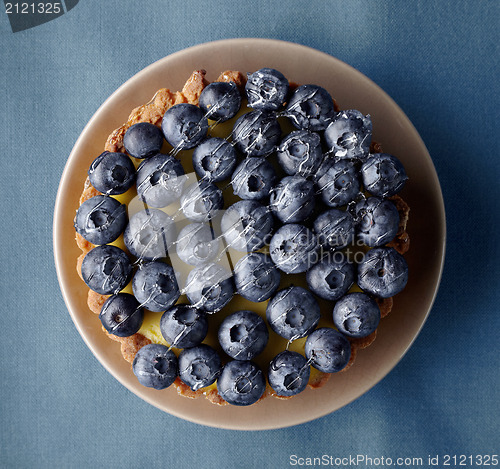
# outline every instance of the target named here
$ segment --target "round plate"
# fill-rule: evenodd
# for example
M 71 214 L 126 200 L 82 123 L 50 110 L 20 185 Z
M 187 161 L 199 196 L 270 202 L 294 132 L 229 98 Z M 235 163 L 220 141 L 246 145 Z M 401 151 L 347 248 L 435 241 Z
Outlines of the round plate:
M 443 266 L 445 242 L 445 217 L 443 200 L 435 168 L 423 142 L 408 118 L 388 95 L 361 73 L 344 63 L 326 54 L 298 44 L 266 39 L 234 39 L 203 44 L 175 53 L 147 67 L 122 85 L 98 110 L 87 125 L 75 145 L 64 170 L 56 200 L 54 220 L 54 247 L 56 268 L 63 296 L 77 329 L 90 349 L 107 370 L 126 387 L 144 400 L 169 413 L 186 420 L 220 428 L 250 430 L 279 428 L 298 424 L 318 418 L 338 409 L 362 395 L 384 377 L 398 362 L 411 345 L 426 319 L 436 294 Z M 206 69 L 209 82 L 215 79 L 221 72 L 227 70 L 254 71 L 263 67 L 277 68 L 291 81 L 303 84 L 314 83 L 328 89 L 342 109 L 354 108 L 371 115 L 374 129 L 374 139 L 383 145 L 384 151 L 394 154 L 402 160 L 410 179 L 401 195 L 411 207 L 409 229 L 411 248 L 406 256 L 410 271 L 409 283 L 404 291 L 395 297 L 393 312 L 381 322 L 376 340 L 368 349 L 360 351 L 354 365 L 348 372 L 334 375 L 323 388 L 316 390 L 309 389 L 290 400 L 266 399 L 251 407 L 217 406 L 202 398 L 194 400 L 179 396 L 173 387 L 160 392 L 141 386 L 133 374 L 129 363 L 122 358 L 119 347 L 102 333 L 100 321 L 89 310 L 86 303 L 88 289 L 76 273 L 76 260 L 81 252 L 76 245 L 73 220 L 89 165 L 102 150 L 108 135 L 126 121 L 132 109 L 149 101 L 157 89 L 165 87 L 179 91 L 193 70 Z

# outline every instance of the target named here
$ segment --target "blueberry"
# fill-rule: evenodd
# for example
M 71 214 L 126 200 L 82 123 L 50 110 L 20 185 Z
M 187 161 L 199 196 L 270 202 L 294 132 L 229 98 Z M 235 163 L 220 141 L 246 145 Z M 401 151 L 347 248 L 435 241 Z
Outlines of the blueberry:
M 205 137 L 208 131 L 208 122 L 202 109 L 192 104 L 180 103 L 171 107 L 166 111 L 162 120 L 162 131 L 168 143 L 177 150 L 184 150 L 193 148 L 201 142 Z
M 349 361 L 351 354 L 351 348 L 349 340 L 339 332 L 331 328 L 324 327 L 316 330 L 310 334 L 306 341 L 305 348 L 306 357 L 315 368 L 326 373 L 332 373 L 340 371 L 346 366 Z
M 320 319 L 320 307 L 317 301 L 309 291 L 299 286 L 291 286 L 277 292 L 269 302 L 266 311 L 267 320 L 272 330 L 282 337 L 291 341 L 308 335 L 317 325 Z
M 228 403 L 234 405 L 243 406 L 250 405 L 258 401 L 262 396 L 266 388 L 266 381 L 261 369 L 256 364 L 251 361 L 234 360 L 229 362 L 225 365 L 217 382 L 218 393 Z
M 247 254 L 237 262 L 234 268 L 234 277 L 236 289 L 241 296 L 250 301 L 257 302 L 265 301 L 271 297 L 277 289 L 279 285 L 281 277 L 280 273 L 268 255 L 260 252 L 256 252 Z
M 220 252 L 220 240 L 214 236 L 212 229 L 208 225 L 200 223 L 190 223 L 181 230 L 176 242 L 176 252 L 180 259 L 187 264 L 195 266 L 200 266 L 214 260 Z
M 249 157 L 266 156 L 275 151 L 281 139 L 281 128 L 274 114 L 266 111 L 252 111 L 241 116 L 236 122 L 233 129 L 232 139 L 237 149 Z
M 135 158 L 142 159 L 152 156 L 160 152 L 163 144 L 163 135 L 161 129 L 150 123 L 146 122 L 140 122 L 129 127 L 125 133 L 123 140 L 123 144 L 128 154 Z
M 238 251 L 251 252 L 263 247 L 270 237 L 274 223 L 272 215 L 269 210 L 258 202 L 253 200 L 245 200 L 237 202 L 229 207 L 225 212 L 221 220 L 221 226 L 227 245 Z
M 336 114 L 324 132 L 324 138 L 328 148 L 332 155 L 339 158 L 354 158 L 364 160 L 368 156 L 372 135 L 372 123 L 369 115 L 365 116 L 360 112 L 356 110 L 346 110 Z
M 404 289 L 408 280 L 408 266 L 404 257 L 397 252 L 394 248 L 386 247 L 370 249 L 365 256 L 364 260 L 358 265 L 358 286 L 367 293 L 383 298 L 392 297 Z
M 99 317 L 103 326 L 108 333 L 120 337 L 127 337 L 133 335 L 138 332 L 142 325 L 144 317 L 144 311 L 133 295 L 125 293 L 119 293 L 111 296 L 106 300 L 102 307 Z
M 288 94 L 289 85 L 288 81 L 282 73 L 272 68 L 263 68 L 253 73 L 249 74 L 245 88 L 248 101 L 248 106 L 254 109 L 258 109 L 275 111 L 282 108 Z
M 155 261 L 140 265 L 133 279 L 132 284 L 134 295 L 141 305 L 147 309 L 154 312 L 159 312 L 164 311 L 174 305 L 180 296 L 180 292 L 174 270 L 168 263 Z
M 335 256 L 327 256 L 321 261 L 315 265 L 307 272 L 306 277 L 307 283 L 311 291 L 324 299 L 332 301 L 336 300 L 346 294 L 354 282 L 355 278 L 355 265 L 349 262 L 341 256 L 339 260 Z
M 226 121 L 235 116 L 238 112 L 241 106 L 241 96 L 239 90 L 234 82 L 213 82 L 204 88 L 199 97 L 199 106 L 205 113 L 207 118 L 221 122 Z
M 91 243 L 97 245 L 101 245 L 109 243 L 117 239 L 126 227 L 128 221 L 126 211 L 126 206 L 110 196 L 98 195 L 83 202 L 78 209 L 76 215 L 74 223 L 75 228 L 78 234 Z
M 178 359 L 179 365 L 179 375 L 182 381 L 189 386 L 194 391 L 210 385 L 214 383 L 220 374 L 222 367 L 221 359 L 216 351 L 211 347 L 205 344 L 201 344 L 194 347 L 184 349 L 180 354 Z
M 168 250 L 176 239 L 176 229 L 173 219 L 163 211 L 155 209 L 145 209 L 138 212 L 132 216 L 124 234 L 124 242 L 129 251 L 136 257 L 140 259 L 153 260 L 167 256 Z
M 199 345 L 206 337 L 208 330 L 208 321 L 205 313 L 198 309 L 190 305 L 184 304 L 178 304 L 164 312 L 160 320 L 160 330 L 162 335 L 170 346 L 178 348 L 187 348 Z
M 336 209 L 329 209 L 320 214 L 313 223 L 314 231 L 318 239 L 319 244 L 326 249 L 341 249 L 354 242 L 355 232 L 355 224 L 353 216 L 347 211 Z
M 396 236 L 399 226 L 399 214 L 397 209 L 393 203 L 389 200 L 376 197 L 372 197 L 359 201 L 356 205 L 357 231 L 358 238 L 366 245 L 372 247 L 376 247 L 381 246 L 389 242 Z
M 193 269 L 188 275 L 185 290 L 185 292 L 191 304 L 210 313 L 216 312 L 223 308 L 231 299 L 234 294 L 234 282 L 231 273 L 219 265 L 212 263 Z
M 174 353 L 165 345 L 152 343 L 142 347 L 137 353 L 133 362 L 133 371 L 139 381 L 143 386 L 150 387 L 159 390 L 169 387 L 176 379 L 178 372 L 178 360 Z
M 221 138 L 213 137 L 205 140 L 195 148 L 192 158 L 194 170 L 200 177 L 211 182 L 219 182 L 231 177 L 237 163 L 237 156 L 234 147 L 227 141 Z
M 137 171 L 137 191 L 139 198 L 149 206 L 156 208 L 162 208 L 169 205 L 178 199 L 181 195 L 186 179 L 185 173 L 181 163 L 171 155 L 157 154 L 142 162 Z
M 223 207 L 224 203 L 222 190 L 216 185 L 205 180 L 199 180 L 186 188 L 181 198 L 181 208 L 186 218 L 196 222 L 206 222 L 214 218 Z
M 290 274 L 305 272 L 307 270 L 318 261 L 318 248 L 317 239 L 307 227 L 299 224 L 286 224 L 279 228 L 271 239 L 269 249 L 271 258 L 278 268 L 284 272 Z
M 269 366 L 268 375 L 268 380 L 270 385 L 274 390 L 278 396 L 292 396 L 300 393 L 306 388 L 310 375 L 310 367 L 305 357 L 297 352 L 287 351 L 283 351 L 274 357 Z
M 293 175 L 297 174 L 302 176 L 307 177 L 315 173 L 320 167 L 323 157 L 321 145 L 321 140 L 319 134 L 304 130 L 298 130 L 292 132 L 283 139 L 277 150 L 278 161 L 285 172 L 289 175 Z
M 253 158 L 246 158 L 243 162 L 238 165 L 233 174 L 231 182 L 234 194 L 243 199 L 259 200 L 268 197 L 271 189 L 275 185 L 277 178 L 276 173 L 272 165 L 264 158 L 251 157 Z
M 304 130 L 319 131 L 324 130 L 328 125 L 335 113 L 333 100 L 329 93 L 323 88 L 319 86 L 310 84 L 299 86 L 292 95 L 290 100 L 286 108 L 285 114 L 296 128 Z
M 116 153 L 105 151 L 94 160 L 90 166 L 88 173 L 90 182 L 94 188 L 103 193 L 109 195 L 115 195 L 124 193 L 135 184 L 136 172 L 134 165 L 128 156 L 122 153 Z
M 303 221 L 312 213 L 315 205 L 315 192 L 314 183 L 301 176 L 288 176 L 282 179 L 271 191 L 269 206 L 275 216 L 283 223 L 295 223 Z
M 263 319 L 259 315 L 252 311 L 242 310 L 233 313 L 225 318 L 219 328 L 218 335 L 219 342 L 224 352 L 232 358 L 238 360 L 251 360 L 261 353 L 265 348 L 268 342 L 269 334 L 267 327 Z
M 371 155 L 361 167 L 361 175 L 365 189 L 375 196 L 386 197 L 392 196 L 399 192 L 404 186 L 408 178 L 405 170 L 401 162 L 394 156 L 383 153 Z
M 345 205 L 354 200 L 360 191 L 360 177 L 355 165 L 351 162 L 347 160 L 336 160 L 332 158 L 326 158 L 316 174 L 316 183 L 320 192 L 323 202 L 330 207 L 339 207 Z
M 102 245 L 94 248 L 87 253 L 83 260 L 81 267 L 81 271 L 83 279 L 89 288 L 98 293 L 104 295 L 117 293 L 127 285 L 132 273 L 132 266 L 128 257 L 125 252 L 115 246 L 109 245 Z
M 380 310 L 376 302 L 366 294 L 358 292 L 354 292 L 346 295 L 337 301 L 333 310 L 333 321 L 338 330 L 345 335 L 355 338 L 360 338 L 368 336 L 375 331 L 378 326 L 380 319 Z

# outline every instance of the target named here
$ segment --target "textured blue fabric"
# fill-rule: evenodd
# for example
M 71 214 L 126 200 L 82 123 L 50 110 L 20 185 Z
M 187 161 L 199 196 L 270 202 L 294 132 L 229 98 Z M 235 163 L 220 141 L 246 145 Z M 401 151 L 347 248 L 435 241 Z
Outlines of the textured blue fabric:
M 499 324 L 499 192 L 500 160 L 498 156 L 499 125 L 499 5 L 498 1 L 436 0 L 407 2 L 363 0 L 213 1 L 180 0 L 136 2 L 117 0 L 83 0 L 59 19 L 13 34 L 6 14 L 0 11 L 0 122 L 2 169 L 0 173 L 1 318 L 0 341 L 0 466 L 8 468 L 110 468 L 143 467 L 275 468 L 289 467 L 289 454 L 307 456 L 364 454 L 381 457 L 425 457 L 436 453 L 471 454 L 498 453 L 500 384 L 498 350 Z M 137 398 L 107 373 L 91 355 L 73 325 L 59 291 L 52 255 L 52 215 L 57 186 L 68 154 L 83 127 L 102 102 L 128 78 L 147 65 L 171 53 L 201 42 L 232 37 L 271 37 L 301 43 L 329 53 L 359 69 L 389 93 L 412 120 L 433 157 L 442 184 L 447 212 L 448 244 L 444 276 L 435 306 L 421 334 L 403 360 L 384 380 L 358 400 L 327 417 L 289 429 L 260 432 L 238 432 L 210 429 L 169 416 Z

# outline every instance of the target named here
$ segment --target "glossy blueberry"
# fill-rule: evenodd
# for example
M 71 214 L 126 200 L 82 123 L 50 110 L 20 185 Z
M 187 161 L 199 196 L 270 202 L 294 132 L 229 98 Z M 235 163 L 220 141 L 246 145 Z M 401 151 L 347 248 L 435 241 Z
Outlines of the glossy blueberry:
M 264 158 L 251 157 L 253 158 L 246 158 L 243 162 L 238 165 L 233 174 L 231 182 L 234 194 L 243 199 L 258 200 L 268 197 L 271 189 L 275 184 L 277 180 L 276 172 L 271 164 Z
M 274 332 L 288 340 L 293 340 L 304 337 L 310 333 L 317 325 L 320 319 L 320 307 L 317 301 L 309 291 L 299 286 L 291 286 L 277 292 L 269 302 L 266 311 L 267 320 L 269 325 Z
M 228 208 L 224 213 L 221 220 L 221 228 L 227 244 L 232 248 L 238 251 L 251 252 L 261 248 L 269 239 L 273 228 L 274 222 L 273 217 L 269 210 L 258 202 L 253 200 L 243 200 L 235 203 Z
M 298 175 L 306 177 L 312 175 L 317 171 L 321 164 L 323 157 L 321 145 L 321 140 L 319 134 L 305 130 L 298 130 L 292 132 L 283 139 L 277 150 L 278 161 L 285 172 L 289 175 Z
M 220 240 L 214 236 L 214 233 L 209 225 L 200 223 L 190 223 L 181 230 L 177 239 L 176 246 L 176 252 L 180 259 L 187 264 L 195 266 L 200 266 L 214 260 L 220 251 Z
M 137 301 L 134 296 L 126 293 L 119 293 L 111 296 L 106 300 L 102 307 L 99 317 L 103 326 L 108 333 L 120 337 L 127 337 L 137 333 L 142 325 L 144 316 L 144 311 Z
M 176 379 L 178 372 L 178 360 L 174 353 L 164 345 L 151 343 L 138 350 L 133 362 L 133 371 L 141 384 L 147 387 L 151 387 L 158 390 L 164 389 L 170 386 Z
M 177 150 L 184 150 L 192 148 L 199 144 L 205 138 L 208 131 L 208 122 L 203 110 L 193 104 L 181 103 L 170 107 L 165 113 L 162 122 L 162 130 L 165 138 L 169 144 Z
M 281 275 L 279 271 L 268 255 L 260 252 L 254 252 L 246 255 L 237 262 L 234 268 L 234 277 L 236 289 L 241 296 L 250 301 L 257 302 L 265 301 L 271 297 L 277 289 L 280 283 Z
M 346 337 L 336 330 L 332 328 L 323 327 L 316 330 L 310 334 L 306 341 L 305 348 L 306 357 L 315 368 L 326 373 L 332 373 L 340 371 L 346 366 L 349 361 L 351 354 L 351 348 L 350 343 Z
M 160 320 L 160 330 L 163 337 L 169 345 L 178 348 L 187 348 L 197 346 L 203 341 L 207 334 L 208 330 L 208 321 L 205 313 L 198 309 L 188 304 L 178 304 L 164 312 Z
M 369 115 L 365 116 L 360 112 L 356 110 L 345 110 L 336 114 L 324 132 L 324 138 L 327 146 L 330 152 L 334 157 L 365 160 L 368 155 L 372 136 L 372 123 Z
M 219 182 L 224 180 L 230 178 L 237 164 L 237 156 L 234 147 L 227 141 L 221 138 L 215 137 L 206 139 L 199 145 L 194 150 L 192 158 L 194 170 L 200 177 L 211 182 Z
M 319 244 L 326 249 L 341 249 L 349 245 L 354 241 L 355 233 L 355 224 L 353 216 L 348 211 L 337 209 L 329 209 L 320 214 L 313 223 L 314 231 L 318 239 Z
M 212 263 L 197 267 L 188 274 L 185 290 L 187 296 L 191 304 L 210 313 L 216 312 L 223 308 L 231 299 L 234 294 L 234 281 L 230 272 L 219 265 Z
M 288 94 L 289 85 L 288 81 L 282 73 L 272 68 L 263 68 L 253 73 L 248 74 L 247 82 L 245 88 L 249 107 L 256 109 L 275 111 L 282 108 Z
M 201 344 L 194 347 L 184 349 L 180 354 L 178 359 L 179 365 L 179 375 L 182 381 L 189 386 L 194 391 L 213 384 L 220 374 L 222 367 L 222 362 L 217 352 L 211 347 L 205 344 Z
M 90 289 L 100 294 L 105 295 L 117 293 L 127 285 L 132 273 L 132 266 L 128 257 L 125 252 L 115 246 L 109 245 L 102 245 L 94 248 L 87 253 L 83 260 L 81 267 L 82 278 Z
M 105 151 L 92 162 L 88 171 L 89 179 L 93 187 L 104 194 L 111 195 L 121 194 L 125 192 L 134 185 L 136 177 L 136 172 L 135 167 L 129 157 L 122 153 L 115 153 Z
M 271 240 L 269 249 L 271 258 L 278 268 L 284 272 L 290 274 L 305 272 L 307 270 L 318 261 L 318 247 L 317 240 L 313 233 L 305 226 L 298 224 L 286 224 L 279 228 L 273 236 Z
M 333 100 L 329 93 L 323 88 L 319 86 L 310 84 L 299 86 L 292 95 L 290 100 L 286 108 L 285 114 L 296 128 L 304 130 L 319 131 L 324 130 L 328 125 L 335 113 Z
M 174 270 L 169 264 L 157 261 L 153 261 L 145 264 L 141 264 L 133 278 L 132 285 L 134 295 L 144 308 L 154 312 L 159 312 L 164 311 L 174 305 L 180 296 L 180 292 Z
M 358 277 L 357 282 L 359 287 L 366 292 L 375 296 L 383 298 L 392 297 L 404 289 L 408 280 L 408 266 L 404 257 L 393 248 L 389 247 L 381 247 L 369 250 L 365 256 L 364 260 L 358 264 Z
M 312 213 L 315 205 L 315 190 L 314 183 L 301 176 L 288 176 L 282 179 L 271 191 L 269 206 L 275 216 L 283 223 L 295 223 L 303 221 Z
M 83 202 L 78 209 L 76 215 L 74 225 L 77 233 L 92 244 L 99 245 L 110 243 L 117 239 L 124 230 L 127 225 L 128 218 L 126 212 L 126 206 L 122 204 L 112 197 L 101 195 L 97 195 Z
M 224 352 L 232 358 L 238 360 L 251 360 L 262 352 L 268 343 L 269 333 L 266 325 L 263 319 L 255 312 L 246 310 L 242 310 L 233 313 L 225 318 L 219 328 L 218 335 L 219 342 Z
M 339 252 L 333 255 L 326 256 L 323 260 L 316 264 L 309 270 L 307 271 L 306 278 L 309 289 L 320 297 L 327 300 L 333 301 L 345 295 L 355 281 L 356 271 L 354 264 L 350 263 L 345 259 L 343 254 Z
M 161 129 L 150 123 L 146 122 L 140 122 L 128 128 L 123 138 L 123 144 L 127 153 L 133 157 L 141 159 L 147 158 L 160 152 L 163 144 L 163 134 Z
M 249 157 L 266 156 L 275 151 L 281 139 L 281 128 L 276 118 L 275 114 L 265 111 L 252 111 L 239 117 L 234 126 L 232 139 L 237 149 Z
M 345 205 L 354 200 L 360 191 L 360 178 L 359 173 L 355 166 L 349 160 L 336 160 L 332 158 L 326 158 L 319 169 L 316 176 L 316 183 L 321 195 L 323 202 L 330 207 L 339 207 Z
M 250 405 L 258 401 L 262 396 L 266 387 L 266 381 L 261 369 L 256 364 L 251 361 L 234 360 L 229 362 L 225 365 L 217 382 L 217 387 L 219 395 L 228 403 L 234 405 L 243 406 Z
M 394 156 L 384 153 L 371 155 L 361 167 L 361 175 L 365 189 L 375 196 L 386 197 L 392 196 L 399 192 L 404 186 L 408 178 L 405 170 L 400 160 Z
M 234 82 L 213 82 L 204 88 L 200 95 L 199 101 L 199 105 L 205 114 L 207 118 L 221 122 L 223 122 L 235 116 L 239 111 L 241 104 L 241 96 L 239 90 Z
M 268 380 L 270 385 L 278 396 L 292 396 L 298 394 L 304 390 L 307 386 L 310 375 L 310 367 L 305 357 L 299 353 L 286 350 L 276 355 L 270 363 L 268 371 Z
M 346 295 L 337 301 L 333 310 L 333 321 L 338 330 L 345 335 L 355 338 L 360 338 L 368 336 L 375 331 L 378 326 L 380 319 L 380 310 L 376 302 L 366 294 L 358 292 L 354 292 Z
M 186 188 L 181 198 L 181 208 L 186 218 L 196 222 L 206 222 L 215 217 L 224 206 L 224 202 L 222 190 L 216 185 L 205 180 L 199 180 Z
M 357 233 L 358 238 L 366 245 L 372 247 L 376 247 L 381 246 L 389 242 L 396 236 L 399 226 L 399 214 L 397 209 L 393 203 L 389 200 L 376 197 L 368 197 L 370 198 L 359 201 L 356 205 Z
M 176 229 L 175 224 L 172 218 L 164 212 L 156 209 L 144 209 L 133 215 L 124 233 L 124 242 L 129 251 L 136 257 L 140 259 L 153 260 L 167 256 L 168 250 L 176 239 Z
M 180 161 L 170 155 L 158 154 L 142 162 L 137 171 L 137 191 L 139 198 L 149 206 L 156 208 L 162 208 L 168 206 L 180 197 L 186 180 L 185 172 Z

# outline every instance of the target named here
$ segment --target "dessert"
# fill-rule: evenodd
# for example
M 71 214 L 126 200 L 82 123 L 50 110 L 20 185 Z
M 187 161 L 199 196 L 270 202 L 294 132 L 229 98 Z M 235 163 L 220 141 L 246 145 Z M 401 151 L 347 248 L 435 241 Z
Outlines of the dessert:
M 151 102 L 132 111 L 129 121 L 109 136 L 104 152 L 92 162 L 75 221 L 78 245 L 83 252 L 77 267 L 89 287 L 88 305 L 91 311 L 98 313 L 105 331 L 122 345 L 122 353 L 141 383 L 160 390 L 173 384 L 186 397 L 204 396 L 216 404 L 250 405 L 269 395 L 287 399 L 309 386 L 321 387 L 331 374 L 345 370 L 353 363 L 357 351 L 374 341 L 379 320 L 392 309 L 392 298 L 407 282 L 407 265 L 400 253 L 408 249 L 407 221 L 408 207 L 396 194 L 408 179 L 400 162 L 371 142 L 371 119 L 354 110 L 340 111 L 329 93 L 316 85 L 292 85 L 280 72 L 266 68 L 250 74 L 247 83 L 240 72 L 226 72 L 213 84 L 206 83 L 203 70 L 194 72 L 181 92 L 159 90 Z M 350 259 L 349 247 L 357 242 L 354 254 L 363 254 L 363 261 Z

